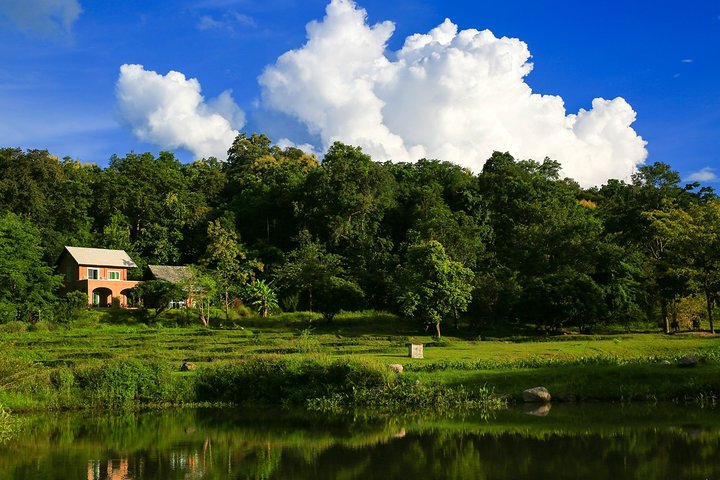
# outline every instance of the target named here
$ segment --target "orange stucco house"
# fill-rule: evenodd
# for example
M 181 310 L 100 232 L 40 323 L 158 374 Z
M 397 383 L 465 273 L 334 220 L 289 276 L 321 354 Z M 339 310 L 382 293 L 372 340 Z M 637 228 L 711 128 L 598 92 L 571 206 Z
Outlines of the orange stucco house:
M 87 293 L 89 305 L 104 307 L 111 306 L 113 298 L 118 298 L 120 306 L 124 307 L 128 306 L 128 291 L 140 282 L 128 280 L 127 270 L 137 266 L 125 251 L 105 249 L 65 246 L 58 260 L 58 270 L 65 278 L 63 292 L 76 291 Z

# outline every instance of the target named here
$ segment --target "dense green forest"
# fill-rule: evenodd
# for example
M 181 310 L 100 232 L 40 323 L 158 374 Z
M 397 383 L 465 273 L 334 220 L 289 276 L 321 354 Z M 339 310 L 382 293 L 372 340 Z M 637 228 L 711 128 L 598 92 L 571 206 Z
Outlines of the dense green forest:
M 273 309 L 321 311 L 329 321 L 337 311 L 368 308 L 396 312 L 429 325 L 460 320 L 474 329 L 489 325 L 531 323 L 550 331 L 574 326 L 585 331 L 607 323 L 630 325 L 644 322 L 668 331 L 703 320 L 713 329 L 713 312 L 720 301 L 720 201 L 710 187 L 682 183 L 679 174 L 663 163 L 641 166 L 629 181 L 611 180 L 600 188 L 582 189 L 573 179 L 561 178 L 559 162 L 514 159 L 509 153 L 494 153 L 478 175 L 452 163 L 426 159 L 413 163 L 376 163 L 358 148 L 336 142 L 321 161 L 295 148 L 277 148 L 266 135 L 237 136 L 224 163 L 213 158 L 183 164 L 168 152 L 113 156 L 106 168 L 54 156 L 43 150 L 0 149 L 0 321 L 36 321 L 43 310 L 67 311 L 69 301 L 56 295 L 61 281 L 53 268 L 64 245 L 125 249 L 139 266 L 132 274 L 139 279 L 147 264 L 196 265 L 209 301 L 219 307 L 237 308 L 237 297 L 265 314 Z

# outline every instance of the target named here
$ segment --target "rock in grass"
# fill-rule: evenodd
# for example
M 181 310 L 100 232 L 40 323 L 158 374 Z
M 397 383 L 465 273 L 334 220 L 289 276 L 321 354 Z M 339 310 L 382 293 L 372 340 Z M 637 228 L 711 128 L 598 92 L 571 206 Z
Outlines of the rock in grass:
M 196 369 L 196 365 L 194 363 L 188 362 L 184 362 L 180 369 L 180 371 L 186 372 L 184 371 L 193 371 Z
M 663 360 L 658 363 L 661 365 L 671 365 L 671 362 L 667 360 Z
M 544 387 L 535 387 L 523 391 L 523 401 L 527 403 L 546 403 L 550 402 L 551 398 L 549 391 Z
M 403 367 L 401 364 L 389 364 L 388 366 L 390 370 L 394 371 L 395 373 L 399 374 L 403 373 L 404 368 Z
M 689 354 L 684 356 L 679 360 L 678 365 L 681 367 L 693 367 L 698 363 L 698 359 L 696 355 L 692 354 Z

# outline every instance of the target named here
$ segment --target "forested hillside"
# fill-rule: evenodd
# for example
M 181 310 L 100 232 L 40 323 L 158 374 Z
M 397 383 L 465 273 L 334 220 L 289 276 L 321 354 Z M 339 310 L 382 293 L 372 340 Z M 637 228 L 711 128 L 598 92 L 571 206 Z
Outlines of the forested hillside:
M 0 321 L 33 321 L 42 309 L 61 308 L 53 266 L 64 245 L 125 249 L 140 267 L 133 273 L 138 279 L 147 264 L 198 265 L 213 280 L 216 305 L 236 296 L 249 303 L 262 297 L 263 287 L 284 310 L 313 308 L 331 318 L 337 310 L 368 308 L 394 311 L 432 324 L 464 316 L 475 326 L 500 322 L 529 322 L 551 330 L 571 326 L 585 329 L 605 323 L 655 322 L 668 332 L 674 321 L 710 320 L 720 297 L 720 201 L 710 188 L 683 184 L 669 165 L 657 163 L 639 168 L 630 181 L 611 180 L 600 188 L 584 189 L 571 179 L 560 178 L 560 165 L 553 160 L 520 160 L 496 151 L 478 175 L 451 163 L 426 159 L 413 164 L 376 163 L 358 148 L 336 142 L 321 161 L 295 148 L 279 149 L 265 135 L 237 136 L 225 163 L 211 158 L 183 165 L 171 153 L 114 155 L 106 168 L 55 157 L 42 150 L 0 149 Z

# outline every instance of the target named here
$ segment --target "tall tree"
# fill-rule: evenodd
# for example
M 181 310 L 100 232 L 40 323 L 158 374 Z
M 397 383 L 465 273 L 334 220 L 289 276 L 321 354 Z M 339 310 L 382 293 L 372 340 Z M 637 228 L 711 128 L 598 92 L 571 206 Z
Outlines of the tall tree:
M 447 255 L 443 246 L 437 241 L 432 240 L 411 245 L 408 249 L 404 264 L 399 269 L 397 280 L 397 301 L 401 313 L 410 318 L 415 318 L 435 326 L 437 337 L 441 336 L 441 324 L 445 318 L 450 316 L 457 319 L 460 314 L 466 310 L 471 300 L 473 272 L 461 264 L 450 259 Z
M 712 200 L 705 203 L 696 203 L 686 209 L 670 207 L 665 210 L 656 210 L 647 213 L 647 217 L 652 221 L 651 226 L 655 234 L 655 248 L 660 250 L 658 254 L 668 267 L 669 272 L 686 280 L 691 277 L 704 295 L 706 300 L 706 309 L 711 333 L 714 333 L 713 306 L 720 292 L 720 200 Z M 673 298 L 687 292 L 689 286 L 686 281 L 679 284 L 682 288 Z
M 224 227 L 218 219 L 208 224 L 208 242 L 206 254 L 202 261 L 206 266 L 213 270 L 217 281 L 217 285 L 224 294 L 224 300 L 226 319 L 229 317 L 230 293 L 239 294 L 248 282 L 254 279 L 255 271 L 262 271 L 263 267 L 262 263 L 253 259 L 249 259 L 244 247 L 238 241 L 237 232 Z
M 276 277 L 287 292 L 298 291 L 306 293 L 307 307 L 312 313 L 313 309 L 313 293 L 328 283 L 330 278 L 342 276 L 344 272 L 342 257 L 336 254 L 328 253 L 321 243 L 313 239 L 308 231 L 302 231 L 298 238 L 299 247 L 288 253 L 285 263 L 276 270 Z
M 63 279 L 42 261 L 43 252 L 39 230 L 29 222 L 12 213 L 0 215 L 0 321 L 20 320 L 33 322 L 39 319 L 39 311 L 53 304 L 56 300 L 55 294 Z

